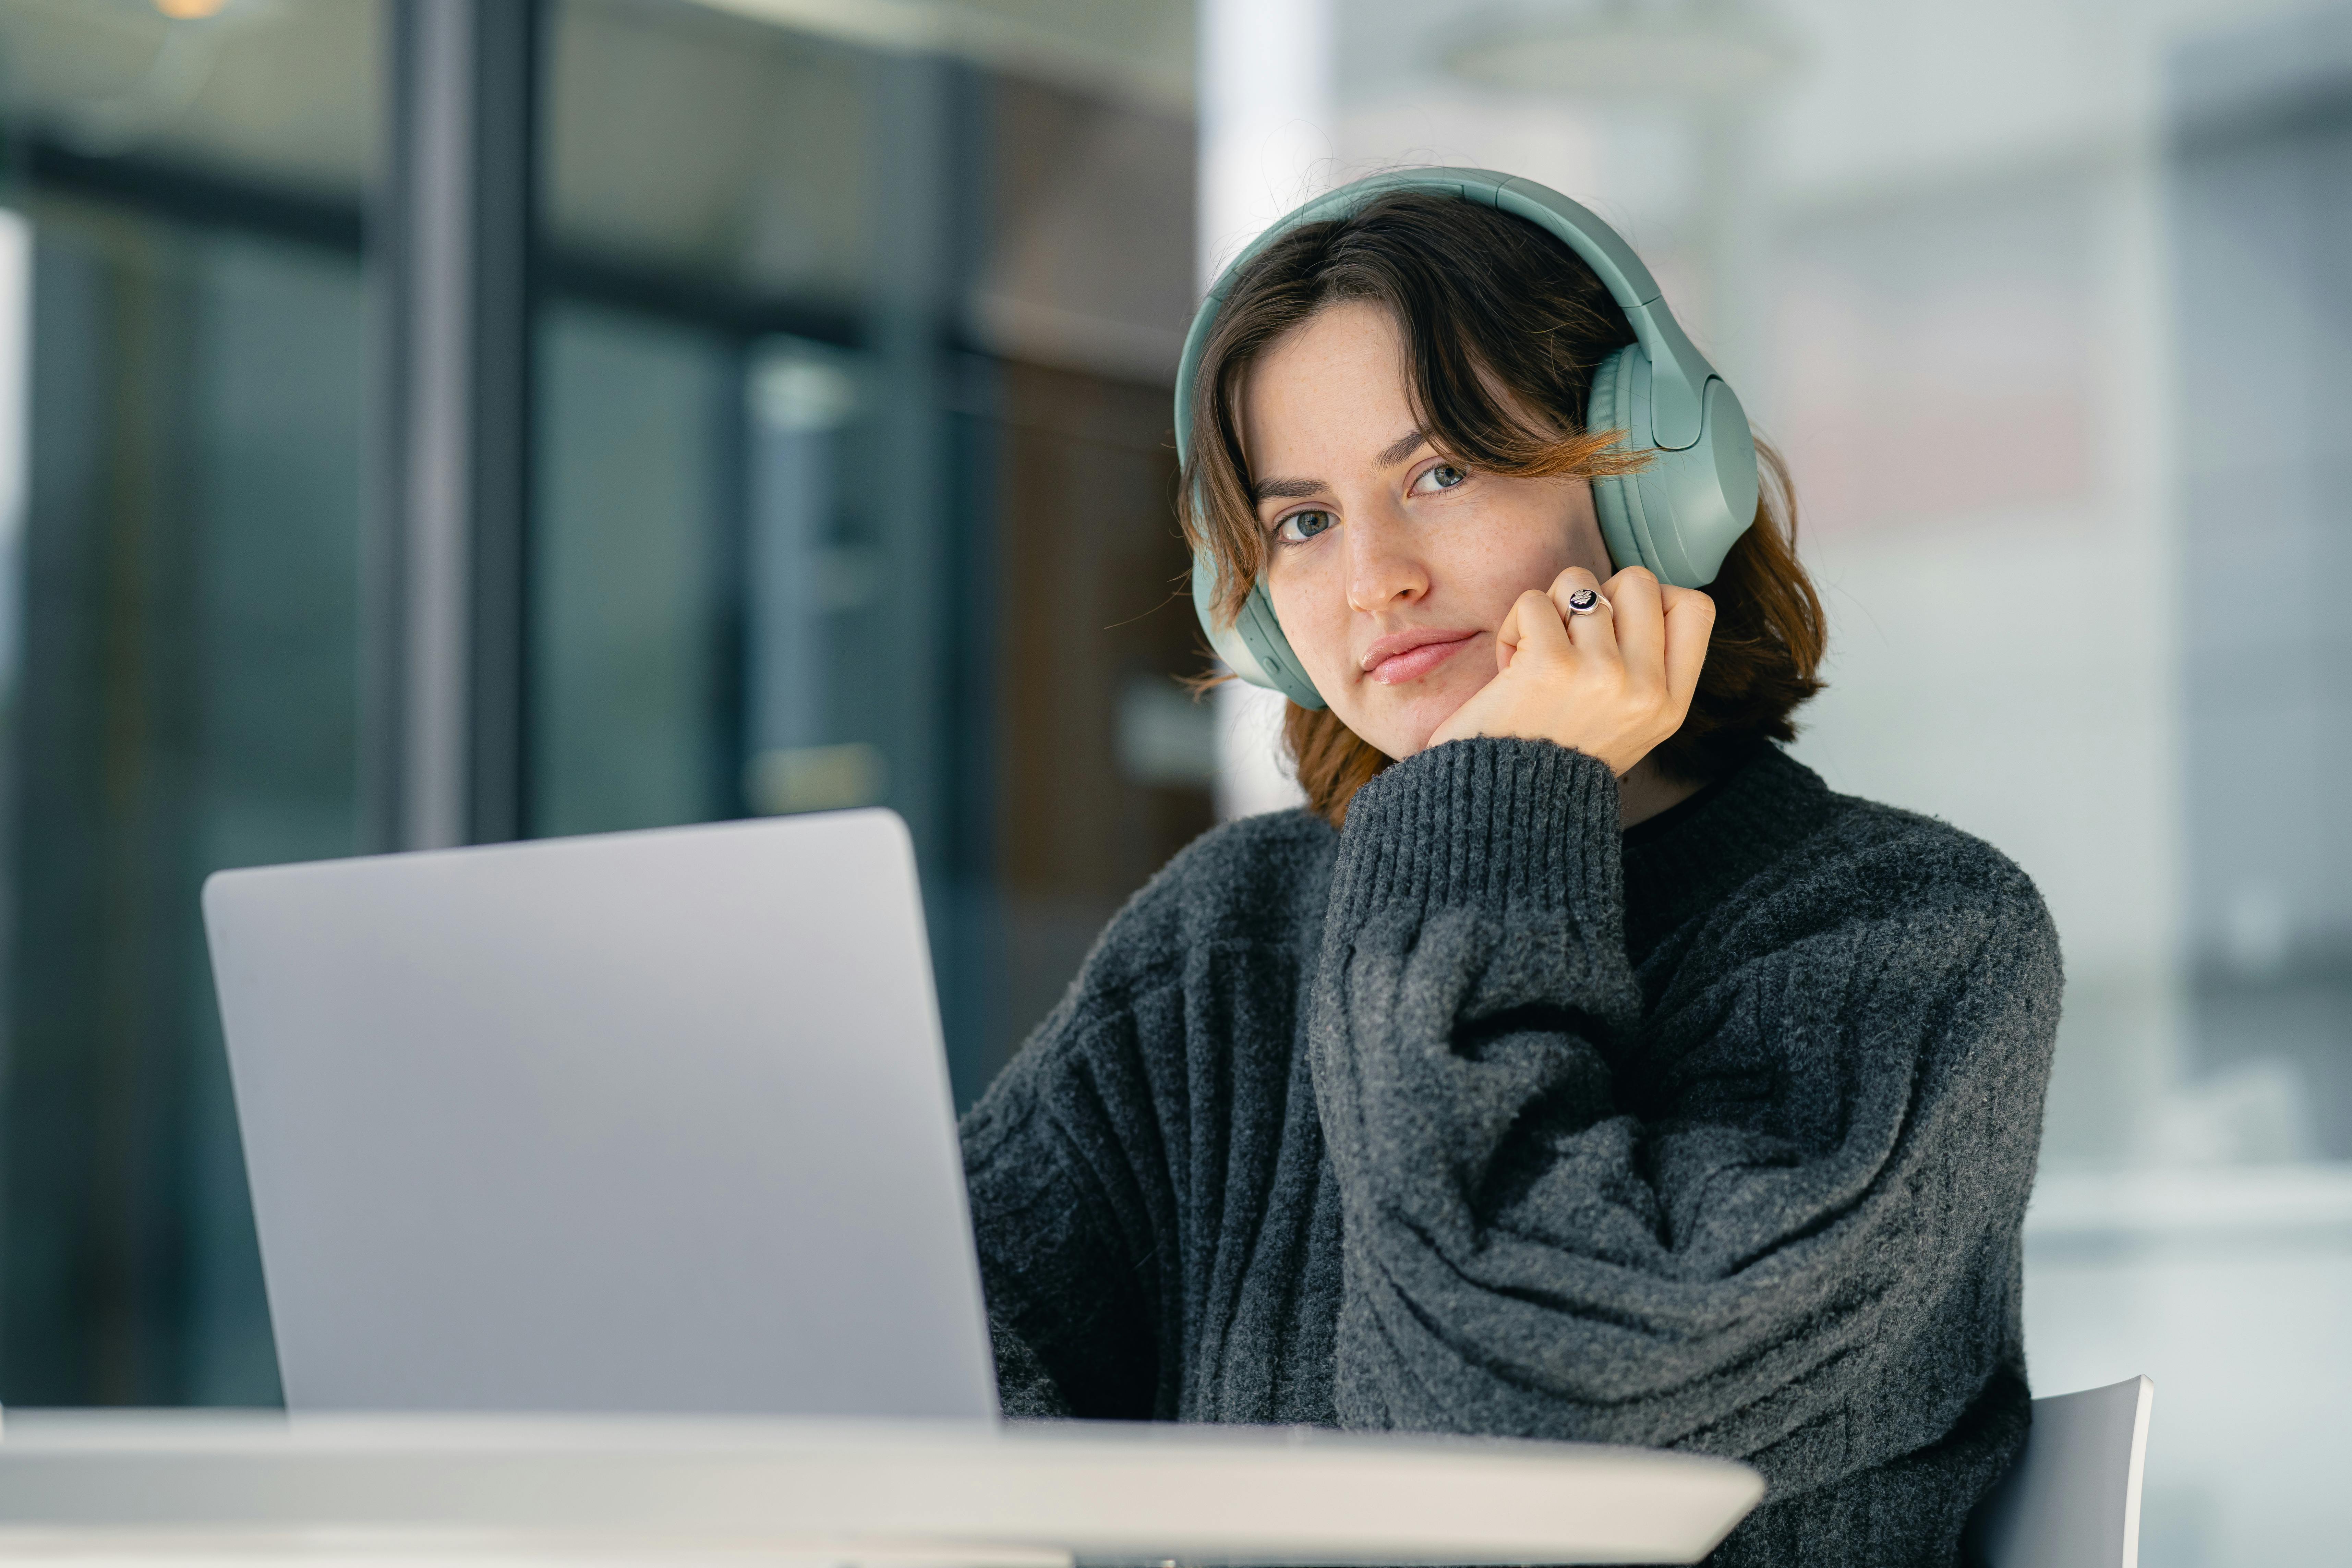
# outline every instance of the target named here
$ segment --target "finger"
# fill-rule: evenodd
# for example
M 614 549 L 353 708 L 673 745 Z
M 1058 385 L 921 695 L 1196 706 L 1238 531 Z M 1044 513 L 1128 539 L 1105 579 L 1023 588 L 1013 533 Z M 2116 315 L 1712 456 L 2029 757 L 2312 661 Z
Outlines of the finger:
M 1515 603 L 1497 638 L 1510 643 L 1515 658 L 1528 654 L 1542 658 L 1567 659 L 1575 650 L 1559 608 L 1545 592 L 1528 589 Z
M 1703 667 L 1716 616 L 1716 605 L 1711 597 L 1699 590 L 1670 587 L 1664 590 L 1664 666 L 1668 690 L 1678 710 L 1686 710 Z
M 1564 620 L 1572 614 L 1570 602 L 1572 595 L 1581 590 L 1591 590 L 1596 593 L 1602 592 L 1599 580 L 1591 572 L 1580 567 L 1570 567 L 1561 571 L 1550 584 L 1549 595 Z
M 1570 643 L 1580 650 L 1612 661 L 1620 657 L 1616 642 L 1615 616 L 1608 594 L 1590 571 L 1572 566 L 1562 571 L 1554 580 L 1549 595 L 1565 626 Z M 1594 596 L 1584 610 L 1573 607 L 1578 595 L 1587 594 Z
M 1601 591 L 1613 605 L 1612 629 L 1630 679 L 1660 689 L 1666 688 L 1665 649 L 1666 637 L 1659 580 L 1645 568 L 1635 566 L 1622 570 L 1610 579 Z
M 1495 653 L 1497 674 L 1510 668 L 1520 638 L 1518 608 L 1516 601 L 1496 634 Z

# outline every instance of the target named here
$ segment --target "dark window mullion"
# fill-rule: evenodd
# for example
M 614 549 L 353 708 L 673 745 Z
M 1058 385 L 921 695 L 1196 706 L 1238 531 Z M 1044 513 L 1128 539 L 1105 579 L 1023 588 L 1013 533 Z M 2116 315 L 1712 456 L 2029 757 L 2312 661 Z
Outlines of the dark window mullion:
M 385 281 L 383 504 L 375 558 L 370 725 L 375 838 L 385 847 L 425 847 L 514 838 L 526 831 L 528 556 L 532 432 L 532 280 L 542 4 L 538 0 L 391 0 L 390 173 L 379 226 Z

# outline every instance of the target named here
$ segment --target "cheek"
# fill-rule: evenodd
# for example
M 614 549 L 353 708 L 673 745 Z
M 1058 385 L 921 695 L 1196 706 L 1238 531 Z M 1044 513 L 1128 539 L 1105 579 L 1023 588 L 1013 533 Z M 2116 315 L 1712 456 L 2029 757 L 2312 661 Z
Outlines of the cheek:
M 1285 636 L 1311 677 L 1328 696 L 1328 678 L 1347 665 L 1351 616 L 1347 604 L 1343 561 L 1336 548 L 1297 552 L 1276 559 L 1268 571 L 1267 589 Z
M 1500 507 L 1465 510 L 1430 536 L 1433 575 L 1439 577 L 1440 592 L 1433 595 L 1433 608 L 1442 605 L 1441 618 L 1450 624 L 1475 624 L 1488 631 L 1497 628 L 1519 595 L 1529 589 L 1546 589 L 1563 568 L 1582 563 L 1570 549 L 1565 531 L 1545 516 L 1524 517 Z

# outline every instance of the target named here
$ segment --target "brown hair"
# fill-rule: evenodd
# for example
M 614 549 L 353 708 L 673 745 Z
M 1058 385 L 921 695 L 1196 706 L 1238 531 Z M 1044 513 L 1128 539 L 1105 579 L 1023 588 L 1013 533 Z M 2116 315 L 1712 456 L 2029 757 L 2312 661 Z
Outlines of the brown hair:
M 1405 191 L 1381 196 L 1349 217 L 1304 225 L 1276 238 L 1237 278 L 1205 343 L 1190 412 L 1193 440 L 1184 457 L 1182 521 L 1188 540 L 1219 563 L 1224 593 L 1212 613 L 1233 620 L 1265 567 L 1266 547 L 1240 437 L 1240 399 L 1247 368 L 1274 342 L 1325 306 L 1343 300 L 1376 302 L 1394 315 L 1406 342 L 1412 396 L 1434 447 L 1465 467 L 1508 477 L 1602 476 L 1639 468 L 1647 454 L 1611 451 L 1622 431 L 1587 429 L 1584 415 L 1592 371 L 1634 335 L 1601 280 L 1573 252 L 1527 221 L 1446 195 Z M 1790 712 L 1819 689 L 1826 626 L 1820 598 L 1794 552 L 1795 506 L 1779 455 L 1759 443 L 1763 484 L 1754 524 L 1734 545 L 1708 592 L 1717 606 L 1715 627 L 1690 710 L 1681 729 L 1654 752 L 1665 773 L 1696 783 L 1717 777 L 1765 741 L 1794 739 Z M 1392 761 L 1349 730 L 1333 712 L 1289 704 L 1285 736 L 1311 808 L 1339 826 L 1355 792 Z

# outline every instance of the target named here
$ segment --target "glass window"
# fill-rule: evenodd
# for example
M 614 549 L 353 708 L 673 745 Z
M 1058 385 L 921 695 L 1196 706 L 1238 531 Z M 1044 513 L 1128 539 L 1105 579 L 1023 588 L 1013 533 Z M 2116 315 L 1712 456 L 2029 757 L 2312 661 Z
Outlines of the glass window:
M 1211 729 L 1177 681 L 1197 658 L 1171 513 L 1166 394 L 1191 299 L 1190 5 L 794 7 L 790 26 L 751 6 L 667 0 L 556 0 L 542 36 L 529 581 L 521 596 L 526 828 L 547 836 L 880 803 L 906 816 L 918 841 L 959 1095 L 969 1100 L 1066 982 L 1095 928 L 1210 816 Z M 404 778 L 374 707 L 400 670 L 390 605 L 392 359 L 362 219 L 378 192 L 386 8 L 376 0 L 226 0 L 217 5 L 0 0 L 0 100 L 8 151 L 0 230 L 0 1400 L 19 1404 L 273 1402 L 276 1376 L 196 900 L 211 869 L 376 849 Z
M 549 835 L 695 822 L 734 813 L 731 715 L 723 711 L 724 607 L 731 598 L 720 552 L 730 536 L 729 510 L 740 488 L 730 470 L 739 461 L 738 358 L 730 342 L 698 326 L 563 302 L 541 319 L 541 517 L 545 521 L 534 566 L 537 696 L 534 830 Z
M 1181 90 L 1152 75 L 1171 38 L 1121 18 L 1074 16 L 1082 49 L 1027 48 L 1045 29 L 944 29 L 920 44 L 814 8 L 790 27 L 719 8 L 635 0 L 564 0 L 551 10 L 534 597 L 534 832 L 550 833 L 880 804 L 905 816 L 918 842 L 957 1091 L 967 1102 L 1059 994 L 1102 921 L 1211 816 L 1211 715 L 1177 683 L 1198 660 L 1173 514 L 1168 392 L 1191 301 L 1192 127 Z M 1136 7 L 1136 16 L 1189 24 L 1189 7 Z
M 12 388 L 0 520 L 0 739 L 7 822 L 0 836 L 0 890 L 7 910 L 0 997 L 6 1099 L 0 1113 L 0 1397 L 12 1404 L 275 1402 L 276 1371 L 197 907 L 201 879 L 221 867 L 352 854 L 359 845 L 358 674 L 369 314 L 360 253 L 360 203 L 374 145 L 374 7 L 362 0 L 237 7 L 209 22 L 173 23 L 150 6 L 0 2 L 0 83 L 15 172 L 0 247 L 0 379 Z

